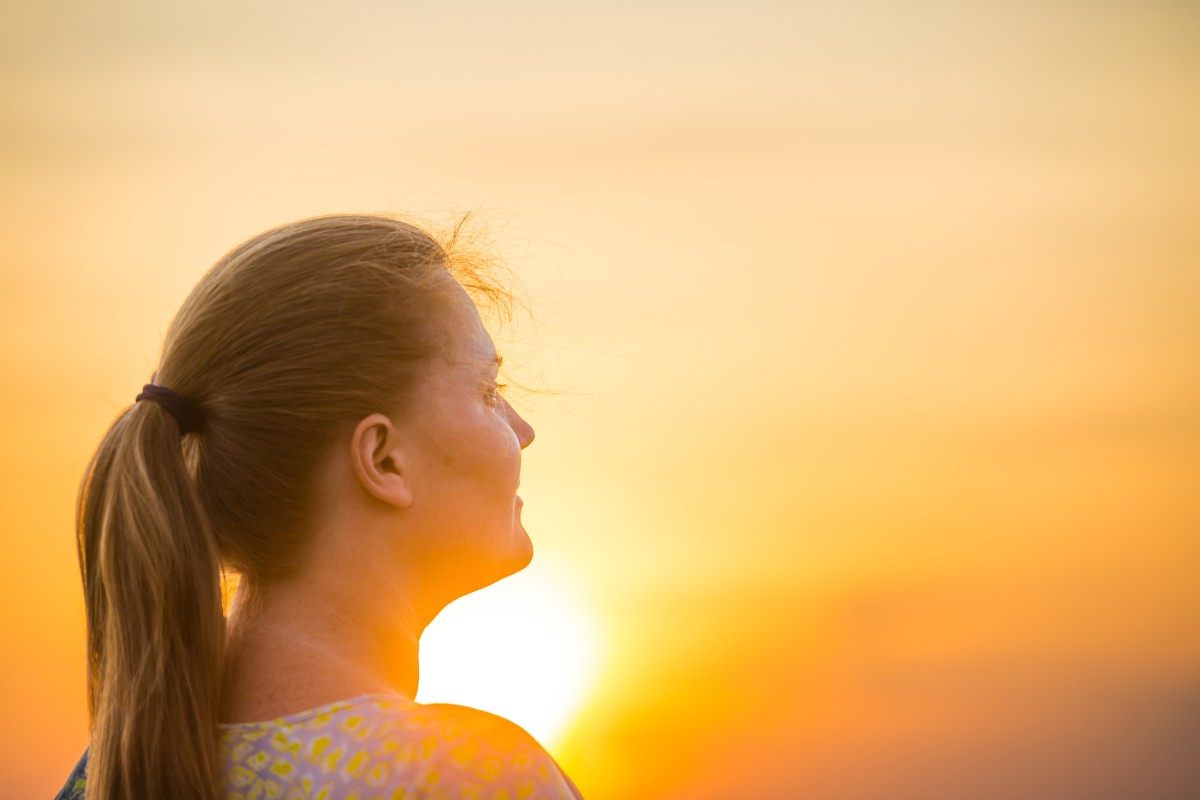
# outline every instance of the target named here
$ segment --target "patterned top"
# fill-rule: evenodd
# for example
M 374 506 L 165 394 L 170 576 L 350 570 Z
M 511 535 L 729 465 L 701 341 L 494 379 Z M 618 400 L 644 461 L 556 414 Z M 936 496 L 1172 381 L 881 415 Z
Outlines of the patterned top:
M 220 725 L 219 750 L 224 766 L 225 800 L 540 800 L 580 800 L 579 792 L 546 751 L 520 727 L 498 716 L 467 707 L 444 704 L 419 704 L 399 695 L 363 695 L 269 721 Z M 73 800 L 83 797 L 85 756 L 58 798 Z

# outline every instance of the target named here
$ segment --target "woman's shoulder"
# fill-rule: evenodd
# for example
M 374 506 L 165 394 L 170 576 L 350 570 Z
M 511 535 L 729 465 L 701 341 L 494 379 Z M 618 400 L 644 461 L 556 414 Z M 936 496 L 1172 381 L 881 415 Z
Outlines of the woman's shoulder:
M 445 703 L 415 704 L 409 715 L 412 723 L 417 727 L 440 732 L 447 741 L 466 740 L 477 740 L 484 741 L 499 749 L 510 750 L 525 748 L 541 750 L 541 745 L 523 728 L 509 719 L 474 707 Z
M 550 798 L 569 800 L 578 797 L 577 791 L 548 753 L 520 726 L 500 716 L 474 708 L 450 704 L 420 704 L 400 696 L 368 694 L 266 722 L 221 725 L 221 746 L 227 770 L 227 784 L 239 794 L 251 797 L 256 786 L 267 792 L 297 785 L 323 786 L 345 792 L 349 784 L 365 784 L 366 798 L 384 790 L 406 789 L 413 798 L 451 796 Z
M 452 768 L 485 782 L 501 775 L 507 779 L 491 785 L 494 795 L 515 798 L 561 798 L 565 800 L 581 800 L 580 791 L 553 758 L 527 730 L 507 718 L 465 705 L 434 703 L 422 706 L 422 712 L 432 718 L 443 733 L 442 759 L 449 755 Z M 512 787 L 509 795 L 499 794 L 500 783 L 508 783 Z

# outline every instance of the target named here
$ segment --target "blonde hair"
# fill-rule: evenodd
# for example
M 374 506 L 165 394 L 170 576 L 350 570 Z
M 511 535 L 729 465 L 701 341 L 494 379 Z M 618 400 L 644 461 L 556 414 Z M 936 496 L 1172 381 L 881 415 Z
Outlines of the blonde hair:
M 452 260 L 450 253 L 460 225 L 444 244 L 414 225 L 382 215 L 339 215 L 309 219 L 272 229 L 236 247 L 209 270 L 189 295 L 168 330 L 154 382 L 171 388 L 195 406 L 204 420 L 200 432 L 182 437 L 175 419 L 157 402 L 137 402 L 120 414 L 102 440 L 85 473 L 77 503 L 77 545 L 86 606 L 89 714 L 92 728 L 86 800 L 127 800 L 166 797 L 215 799 L 221 790 L 217 742 L 225 634 L 222 600 L 222 570 L 233 569 L 252 585 L 265 585 L 298 569 L 314 512 L 315 470 L 340 434 L 370 412 L 402 413 L 429 359 L 443 347 L 453 313 L 452 275 L 470 289 L 502 294 L 482 273 L 479 259 Z

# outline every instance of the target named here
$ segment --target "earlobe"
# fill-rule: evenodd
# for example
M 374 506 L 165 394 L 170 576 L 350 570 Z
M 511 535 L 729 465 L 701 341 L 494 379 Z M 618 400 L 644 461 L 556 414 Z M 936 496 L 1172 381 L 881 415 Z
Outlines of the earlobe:
M 389 418 L 381 414 L 372 414 L 359 422 L 354 431 L 351 443 L 351 456 L 355 474 L 363 489 L 373 497 L 398 508 L 406 508 L 413 503 L 412 486 L 397 429 Z

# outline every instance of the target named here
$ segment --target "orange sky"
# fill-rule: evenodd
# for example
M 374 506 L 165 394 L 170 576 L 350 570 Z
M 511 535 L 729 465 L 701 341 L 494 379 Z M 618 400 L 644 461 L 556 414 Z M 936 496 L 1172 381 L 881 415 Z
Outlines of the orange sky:
M 575 580 L 604 634 L 603 669 L 556 753 L 591 799 L 793 797 L 839 800 L 1046 797 L 1182 797 L 1200 794 L 1200 637 L 1196 637 L 1200 454 L 1200 54 L 1196 8 L 1183 2 L 971 2 L 487 4 L 447 2 L 422 11 L 384 3 L 207 4 L 195 10 L 124 0 L 97 10 L 78 3 L 4 4 L 0 35 L 0 211 L 0 355 L 8 384 L 0 403 L 5 540 L 15 567 L 0 589 L 0 701 L 12 723 L 0 730 L 0 783 L 15 796 L 48 796 L 86 743 L 81 602 L 70 527 L 76 482 L 104 428 L 149 377 L 169 318 L 204 269 L 236 242 L 280 221 L 337 210 L 389 210 L 434 216 L 478 208 L 525 286 L 536 323 L 501 350 L 519 377 L 559 392 L 518 398 L 539 436 L 524 458 L 524 520 L 546 562 Z

